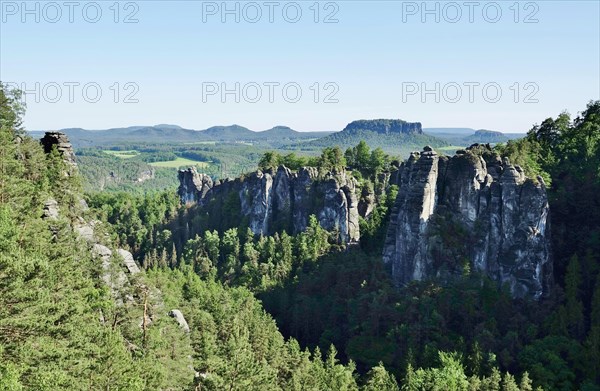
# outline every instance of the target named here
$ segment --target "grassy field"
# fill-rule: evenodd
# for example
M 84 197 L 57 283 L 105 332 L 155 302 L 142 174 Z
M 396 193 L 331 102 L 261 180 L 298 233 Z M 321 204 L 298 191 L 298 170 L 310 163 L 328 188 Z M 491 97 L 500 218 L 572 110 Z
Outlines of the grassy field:
M 174 168 L 194 166 L 205 168 L 209 166 L 209 163 L 197 161 L 192 160 L 180 157 L 175 160 L 171 161 L 167 161 L 150 163 L 151 166 L 158 167 Z
M 135 157 L 139 155 L 139 152 L 135 150 L 124 151 L 112 150 L 105 150 L 104 152 L 110 155 L 124 159 L 127 159 Z

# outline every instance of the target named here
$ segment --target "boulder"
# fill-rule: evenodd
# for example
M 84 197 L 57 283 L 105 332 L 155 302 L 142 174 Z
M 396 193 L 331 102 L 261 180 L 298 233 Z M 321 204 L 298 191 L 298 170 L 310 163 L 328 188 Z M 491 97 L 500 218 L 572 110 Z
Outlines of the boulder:
M 59 206 L 56 200 L 52 199 L 49 199 L 44 203 L 43 216 L 44 219 L 57 220 L 59 217 Z
M 119 256 L 123 259 L 123 263 L 124 265 L 127 269 L 130 274 L 135 274 L 140 273 L 140 270 L 134 259 L 132 254 L 130 252 L 123 249 L 118 249 L 117 252 Z
M 190 328 L 187 321 L 186 320 L 181 311 L 177 309 L 174 309 L 169 312 L 169 316 L 170 316 L 176 320 L 179 325 L 186 333 L 190 333 Z

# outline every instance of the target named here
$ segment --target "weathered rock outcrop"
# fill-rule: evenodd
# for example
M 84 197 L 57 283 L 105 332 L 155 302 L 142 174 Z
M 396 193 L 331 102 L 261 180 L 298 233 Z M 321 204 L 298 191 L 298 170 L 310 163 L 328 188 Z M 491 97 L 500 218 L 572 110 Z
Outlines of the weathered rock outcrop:
M 395 120 L 381 119 L 379 120 L 360 120 L 354 121 L 347 125 L 343 131 L 350 133 L 357 130 L 362 130 L 360 131 L 368 130 L 383 134 L 399 133 L 410 134 L 422 134 L 422 125 L 418 122 L 412 123 L 401 120 Z
M 221 212 L 223 208 L 232 208 L 231 199 L 239 208 L 240 218 L 244 219 L 254 234 L 272 234 L 278 231 L 286 230 L 292 233 L 302 232 L 306 229 L 310 215 L 315 215 L 324 229 L 339 232 L 339 239 L 345 243 L 358 241 L 360 236 L 357 189 L 356 180 L 345 172 L 319 175 L 317 168 L 308 167 L 303 168 L 296 173 L 281 165 L 276 171 L 263 172 L 259 170 L 246 176 L 232 180 L 228 179 L 214 183 L 207 175 L 197 173 L 193 168 L 179 172 L 180 185 L 179 194 L 182 203 L 189 205 L 197 204 L 200 208 L 210 205 L 220 205 L 216 210 Z
M 203 174 L 199 174 L 193 166 L 187 170 L 181 170 L 178 175 L 180 183 L 179 194 L 183 203 L 186 204 L 196 203 L 205 197 L 206 193 L 213 187 L 213 182 L 210 176 Z
M 114 328 L 118 323 L 125 327 L 136 325 L 144 334 L 149 327 L 157 327 L 160 334 L 167 330 L 155 320 L 168 315 L 173 316 L 182 328 L 181 333 L 189 333 L 189 326 L 180 311 L 175 310 L 170 313 L 166 311 L 161 291 L 154 286 L 149 285 L 131 253 L 123 249 L 111 250 L 108 235 L 104 238 L 97 229 L 101 222 L 89 219 L 86 212 L 89 208 L 79 192 L 72 191 L 76 202 L 72 204 L 60 203 L 53 199 L 45 200 L 41 217 L 50 223 L 50 229 L 56 237 L 65 231 L 53 225 L 57 222 L 70 222 L 73 232 L 79 239 L 76 246 L 81 246 L 77 251 L 88 248 L 93 258 L 100 266 L 100 278 L 109 290 L 112 301 L 120 309 L 114 313 L 110 311 L 99 310 L 99 321 Z M 60 157 L 66 162 L 65 181 L 70 176 L 78 175 L 74 154 L 68 139 L 64 134 L 51 132 L 46 134 L 41 143 L 46 153 L 50 153 L 56 145 Z M 189 355 L 187 359 L 180 362 L 189 368 L 189 378 L 201 376 L 193 367 L 193 358 Z M 140 348 L 127 340 L 128 347 L 133 350 Z M 132 324 L 125 326 L 125 322 Z M 185 349 L 191 349 L 190 345 Z
M 140 270 L 134 259 L 132 254 L 128 251 L 123 249 L 118 249 L 117 252 L 119 256 L 123 259 L 123 263 L 124 265 L 127 269 L 130 274 L 136 274 L 140 273 Z
M 53 220 L 57 220 L 59 217 L 59 213 L 60 209 L 58 204 L 56 200 L 52 199 L 48 199 L 44 204 L 43 213 L 43 218 Z
M 176 309 L 174 309 L 169 312 L 169 316 L 175 319 L 176 321 L 179 325 L 186 333 L 190 333 L 190 328 L 188 323 L 180 310 Z
M 46 132 L 44 137 L 40 141 L 40 142 L 44 149 L 45 153 L 49 154 L 55 146 L 65 162 L 67 164 L 68 170 L 64 175 L 73 175 L 77 166 L 75 158 L 75 154 L 72 146 L 68 138 L 64 133 L 58 132 Z
M 113 268 L 111 260 L 114 252 L 109 248 L 101 244 L 97 243 L 93 245 L 92 253 L 101 263 L 102 269 L 102 273 L 101 277 L 104 283 L 110 288 L 113 299 L 118 306 L 123 306 L 125 301 L 129 302 L 133 302 L 133 297 L 127 294 L 124 299 L 122 294 L 130 285 L 127 276 L 121 268 Z
M 552 278 L 549 225 L 549 207 L 545 187 L 541 177 L 535 181 L 526 177 L 520 167 L 511 165 L 507 159 L 503 161 L 487 146 L 475 144 L 465 151 L 459 151 L 451 158 L 439 156 L 427 146 L 422 153 L 414 152 L 400 168 L 397 181 L 399 191 L 391 217 L 383 255 L 385 262 L 391 264 L 393 278 L 398 285 L 434 277 L 444 279 L 474 271 L 487 275 L 502 285 L 507 284 L 514 297 L 531 297 L 537 299 L 548 293 Z

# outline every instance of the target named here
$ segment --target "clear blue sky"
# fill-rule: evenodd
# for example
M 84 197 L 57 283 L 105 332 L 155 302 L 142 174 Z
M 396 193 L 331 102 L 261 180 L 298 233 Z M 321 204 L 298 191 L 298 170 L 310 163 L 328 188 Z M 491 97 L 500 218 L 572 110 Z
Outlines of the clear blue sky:
M 142 1 L 118 3 L 119 15 L 115 15 L 114 1 L 97 1 L 103 14 L 95 24 L 83 18 L 84 6 L 88 20 L 95 20 L 96 5 L 81 1 L 73 10 L 73 23 L 69 23 L 69 8 L 58 1 L 61 17 L 57 20 L 56 7 L 45 2 L 27 2 L 33 13 L 27 15 L 21 3 L 2 1 L 0 28 L 0 81 L 22 83 L 30 90 L 40 83 L 39 104 L 32 95 L 28 97 L 27 129 L 55 129 L 68 127 L 101 128 L 169 123 L 196 129 L 237 123 L 258 131 L 282 124 L 298 130 L 339 130 L 354 119 L 395 118 L 422 122 L 425 127 L 468 127 L 520 132 L 530 129 L 531 125 L 566 109 L 574 115 L 591 99 L 600 99 L 600 9 L 598 1 L 522 1 L 475 2 L 471 9 L 463 2 L 426 2 L 432 14 L 423 14 L 423 2 L 379 1 L 352 1 L 320 2 L 316 8 L 313 1 L 296 2 L 303 13 L 296 24 L 288 21 L 295 19 L 296 5 L 289 2 L 274 2 L 272 24 L 266 3 L 228 2 L 227 8 L 238 7 L 240 22 L 235 23 L 236 14 L 223 14 L 223 2 L 179 1 Z M 296 82 L 303 94 L 297 103 L 288 103 L 283 97 L 282 85 Z M 83 97 L 82 86 L 88 82 L 101 89 L 103 95 L 97 103 L 88 103 Z M 206 94 L 213 86 L 233 88 L 236 82 L 240 82 L 240 102 L 236 104 L 234 95 Z M 434 89 L 436 81 L 440 83 L 439 104 L 434 93 L 406 95 L 416 87 Z M 125 96 L 135 88 L 124 84 L 135 83 L 137 103 L 124 103 Z M 266 82 L 279 83 L 270 102 Z M 70 103 L 66 83 L 77 83 Z M 333 92 L 337 103 L 325 103 L 326 94 Z M 468 82 L 480 83 L 473 87 L 473 99 L 470 103 Z M 260 86 L 262 98 L 255 104 L 256 83 Z M 337 23 L 323 23 L 326 16 L 333 13 Z M 484 99 L 482 87 L 487 83 L 494 83 Z M 503 95 L 496 103 L 491 103 L 498 87 Z M 62 96 L 55 104 L 56 84 L 60 85 Z M 119 83 L 120 93 L 115 104 L 114 83 Z M 137 23 L 122 23 L 131 12 Z M 288 101 L 295 98 L 295 89 L 288 89 Z M 314 89 L 317 81 L 320 93 L 315 104 Z M 256 23 L 249 22 L 257 17 L 255 4 L 262 14 Z M 94 87 L 85 98 L 94 100 Z M 457 84 L 463 96 L 456 101 Z M 515 102 L 516 82 L 520 94 Z

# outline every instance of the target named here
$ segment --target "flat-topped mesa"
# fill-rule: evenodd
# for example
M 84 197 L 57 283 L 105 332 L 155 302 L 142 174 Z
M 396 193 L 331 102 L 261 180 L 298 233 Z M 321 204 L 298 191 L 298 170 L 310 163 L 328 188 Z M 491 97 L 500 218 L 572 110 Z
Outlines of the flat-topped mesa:
M 418 122 L 412 123 L 401 120 L 379 119 L 377 120 L 360 120 L 354 121 L 347 125 L 343 132 L 350 132 L 363 130 L 367 130 L 383 134 L 403 133 L 404 134 L 423 134 L 421 123 Z
M 205 175 L 199 174 L 193 169 L 179 171 L 180 186 L 178 193 L 183 204 L 190 205 L 197 204 L 206 214 L 223 213 L 224 208 L 230 210 L 239 210 L 238 224 L 243 220 L 254 233 L 268 235 L 284 230 L 294 234 L 304 231 L 308 225 L 310 215 L 315 215 L 323 229 L 339 232 L 339 240 L 344 243 L 357 242 L 360 236 L 358 207 L 357 184 L 356 179 L 344 172 L 332 172 L 321 176 L 316 168 L 306 166 L 295 173 L 282 165 L 278 169 L 264 172 L 260 170 L 239 178 L 213 182 Z
M 399 192 L 392 213 L 384 250 L 384 261 L 391 265 L 393 278 L 399 286 L 414 280 L 436 278 L 445 280 L 472 272 L 484 274 L 503 285 L 508 285 L 513 296 L 538 299 L 547 294 L 552 283 L 552 269 L 549 228 L 549 207 L 544 184 L 540 177 L 535 181 L 526 177 L 522 169 L 501 158 L 487 145 L 475 144 L 451 157 L 439 156 L 428 147 L 422 153 L 414 152 L 400 168 L 398 179 Z
M 77 166 L 75 158 L 75 154 L 72 146 L 66 134 L 59 132 L 46 132 L 44 137 L 40 141 L 45 153 L 49 154 L 55 146 L 61 156 L 68 167 L 68 171 L 65 175 L 72 175 Z

